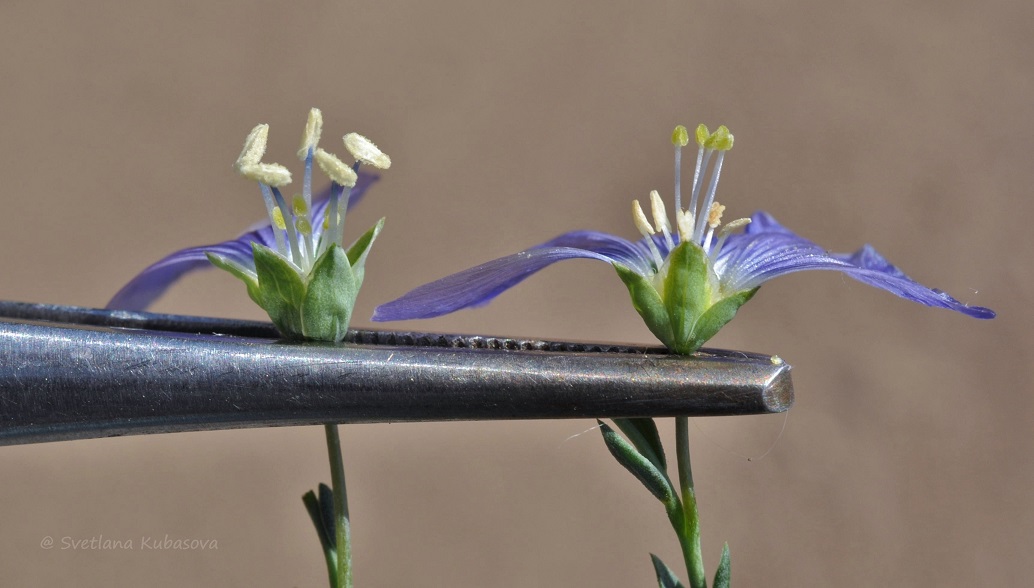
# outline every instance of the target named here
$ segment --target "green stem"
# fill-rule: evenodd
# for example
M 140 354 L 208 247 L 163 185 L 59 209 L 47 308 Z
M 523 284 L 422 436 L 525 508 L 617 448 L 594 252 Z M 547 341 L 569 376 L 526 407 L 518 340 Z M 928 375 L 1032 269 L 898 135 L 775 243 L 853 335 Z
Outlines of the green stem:
M 335 587 L 340 588 L 353 588 L 351 564 L 350 533 L 350 527 L 344 469 L 339 434 L 337 425 L 327 424 L 325 426 L 332 482 L 334 518 L 335 524 L 335 535 L 337 559 L 336 580 Z
M 689 448 L 688 417 L 676 417 L 676 447 L 677 463 L 682 501 L 682 512 L 681 529 L 675 528 L 681 545 L 691 588 L 707 588 L 707 582 L 701 552 L 699 519 L 693 481 Z

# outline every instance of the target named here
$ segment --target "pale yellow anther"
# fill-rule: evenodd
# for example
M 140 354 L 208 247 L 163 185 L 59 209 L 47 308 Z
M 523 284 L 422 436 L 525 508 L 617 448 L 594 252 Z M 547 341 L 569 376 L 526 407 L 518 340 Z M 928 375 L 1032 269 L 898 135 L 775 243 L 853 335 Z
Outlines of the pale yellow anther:
M 678 210 L 675 213 L 676 221 L 681 241 L 686 241 L 691 239 L 694 229 L 694 220 L 689 212 Z
M 688 131 L 686 127 L 682 125 L 677 125 L 674 130 L 672 136 L 672 143 L 677 147 L 683 147 L 688 145 L 689 139 Z
M 239 167 L 239 171 L 244 177 L 272 187 L 281 187 L 291 182 L 291 175 L 288 169 L 278 164 L 270 164 L 261 163 L 257 164 L 251 164 Z
M 323 220 L 322 224 L 322 228 L 325 232 L 330 226 L 331 216 L 330 214 L 325 214 Z M 341 216 L 339 212 L 336 216 L 337 216 L 337 221 L 340 225 L 341 220 Z
M 634 200 L 633 203 L 632 210 L 634 223 L 639 231 L 644 237 L 652 235 L 656 232 L 649 222 L 638 200 Z
M 709 209 L 707 222 L 709 227 L 713 229 L 719 226 L 721 222 L 721 217 L 726 207 L 714 201 Z
M 246 139 L 241 153 L 236 162 L 235 166 L 239 172 L 245 167 L 251 166 L 259 164 L 266 150 L 269 128 L 268 124 L 260 124 L 253 128 Z
M 711 134 L 705 124 L 699 124 L 695 131 L 695 139 L 699 146 L 705 147 L 711 135 Z
M 302 140 L 301 146 L 297 154 L 300 160 L 305 160 L 310 149 L 315 149 L 321 135 L 323 122 L 321 111 L 316 108 L 312 108 L 309 113 Z
M 296 194 L 292 200 L 292 206 L 293 212 L 296 217 L 306 215 L 309 213 L 309 208 L 305 201 L 304 197 L 300 194 Z
M 351 188 L 356 184 L 358 178 L 356 173 L 336 156 L 320 148 L 315 151 L 314 159 L 324 173 L 339 185 Z
M 739 218 L 728 223 L 721 228 L 718 233 L 719 237 L 729 234 L 751 223 L 751 218 Z
M 311 223 L 307 219 L 303 218 L 297 218 L 295 221 L 295 226 L 298 232 L 303 235 L 308 236 L 312 234 Z
M 358 161 L 382 169 L 388 169 L 391 164 L 390 158 L 384 153 L 371 141 L 365 137 L 356 133 L 350 133 L 344 136 L 344 144 L 351 155 Z
M 667 215 L 664 203 L 657 189 L 650 192 L 652 215 L 656 229 L 663 233 L 670 233 L 670 224 Z
M 272 207 L 272 219 L 273 223 L 278 229 L 282 230 L 286 230 L 286 225 L 285 220 L 281 211 L 279 207 Z

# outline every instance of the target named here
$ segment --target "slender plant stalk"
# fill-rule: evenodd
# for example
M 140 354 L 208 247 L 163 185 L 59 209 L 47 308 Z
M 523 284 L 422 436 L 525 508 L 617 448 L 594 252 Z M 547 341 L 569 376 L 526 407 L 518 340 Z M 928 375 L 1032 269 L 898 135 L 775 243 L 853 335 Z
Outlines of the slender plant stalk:
M 676 417 L 676 447 L 677 463 L 682 501 L 682 512 L 681 529 L 675 528 L 681 545 L 691 588 L 707 588 L 707 582 L 701 552 L 699 519 L 693 481 L 689 448 L 688 417 Z
M 342 459 L 340 439 L 337 425 L 327 424 L 325 426 L 332 483 L 336 549 L 337 555 L 336 588 L 353 588 L 351 563 L 350 528 L 344 468 Z

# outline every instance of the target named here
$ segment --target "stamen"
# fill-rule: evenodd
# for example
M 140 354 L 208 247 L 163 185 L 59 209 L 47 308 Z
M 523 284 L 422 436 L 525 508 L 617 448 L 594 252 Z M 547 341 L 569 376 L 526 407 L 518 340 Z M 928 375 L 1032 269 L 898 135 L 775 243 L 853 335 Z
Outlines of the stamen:
M 284 240 L 285 225 L 283 221 L 283 216 L 280 210 L 277 206 L 271 189 L 268 185 L 260 184 L 261 191 L 268 215 L 274 228 L 273 232 L 278 252 L 286 257 L 287 251 Z M 278 224 L 277 218 L 280 219 Z
M 649 222 L 638 200 L 633 200 L 633 219 L 636 227 L 644 237 L 649 237 L 657 232 Z
M 266 150 L 269 128 L 268 124 L 260 124 L 253 128 L 247 137 L 244 143 L 243 149 L 235 164 L 238 171 L 245 167 L 259 164 L 262 157 Z
M 752 219 L 746 218 L 740 218 L 730 222 L 718 230 L 718 238 L 713 248 L 710 253 L 710 257 L 712 262 L 716 260 L 729 235 L 740 228 L 744 227 L 750 223 Z
M 387 169 L 391 166 L 391 161 L 387 154 L 383 153 L 373 142 L 363 136 L 353 132 L 344 136 L 344 143 L 346 148 L 357 161 L 368 164 L 381 169 Z
M 256 164 L 248 164 L 240 167 L 239 171 L 244 177 L 275 188 L 281 187 L 291 182 L 291 175 L 288 169 L 278 164 L 271 164 L 260 163 Z
M 347 187 L 352 187 L 356 184 L 358 177 L 356 172 L 334 155 L 322 149 L 315 150 L 315 159 L 321 170 L 337 184 Z
M 657 190 L 653 190 L 650 194 L 651 199 L 652 215 L 654 220 L 654 224 L 664 235 L 666 244 L 669 250 L 674 248 L 674 243 L 671 237 L 671 226 L 668 219 L 664 203 Z
M 286 230 L 286 225 L 285 220 L 281 211 L 279 207 L 273 206 L 271 216 L 272 223 L 275 227 L 281 230 Z
M 304 162 L 303 196 L 307 204 L 311 206 L 312 194 L 312 174 L 313 152 L 316 148 L 322 132 L 322 127 L 323 123 L 321 110 L 315 108 L 311 108 L 308 116 L 307 121 L 303 134 L 301 146 L 297 154 Z
M 306 236 L 311 236 L 312 232 L 311 222 L 306 218 L 302 217 L 295 220 L 295 226 L 299 233 Z
M 633 200 L 633 219 L 637 228 L 643 236 L 654 258 L 655 266 L 658 272 L 663 265 L 663 258 L 653 240 L 652 235 L 656 232 L 649 222 L 638 200 Z
M 751 223 L 751 218 L 739 218 L 728 223 L 719 230 L 719 237 L 724 237 L 729 235 L 730 233 Z
M 293 197 L 292 204 L 292 209 L 295 216 L 307 216 L 309 213 L 309 208 L 302 194 L 297 194 Z
M 685 242 L 690 239 L 691 241 L 693 229 L 693 216 L 690 212 L 684 211 L 676 211 L 675 215 L 680 238 L 680 242 Z
M 721 217 L 726 207 L 717 202 L 714 202 L 709 209 L 708 220 L 708 224 L 711 229 L 717 228 L 721 223 Z
M 308 269 L 303 267 L 303 259 L 301 254 L 297 232 L 294 223 L 285 223 L 288 238 L 287 240 L 291 250 L 291 260 L 295 265 L 301 269 Z M 276 186 L 271 186 L 274 197 L 281 212 L 288 209 L 287 204 L 281 192 Z
M 720 224 L 722 214 L 726 206 L 721 205 L 717 202 L 714 202 L 709 209 L 707 220 L 708 230 L 702 242 L 702 246 L 705 253 L 709 252 L 715 230 Z
M 308 156 L 310 151 L 315 149 L 320 138 L 322 131 L 323 120 L 321 111 L 317 108 L 311 108 L 304 131 L 301 146 L 297 153 L 298 158 L 304 161 Z
M 339 213 L 339 202 L 345 187 L 335 182 L 332 184 L 328 204 L 325 212 L 324 223 L 324 229 L 320 239 L 319 250 L 317 256 L 321 256 L 328 249 L 333 245 L 341 245 L 343 234 L 343 215 Z

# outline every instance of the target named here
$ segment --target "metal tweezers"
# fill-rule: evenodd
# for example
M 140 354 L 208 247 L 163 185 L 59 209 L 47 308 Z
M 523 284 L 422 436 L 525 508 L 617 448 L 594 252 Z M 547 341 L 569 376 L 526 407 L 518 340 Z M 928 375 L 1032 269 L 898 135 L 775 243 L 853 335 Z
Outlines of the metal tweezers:
M 790 366 L 773 356 L 707 348 L 689 357 L 668 354 L 664 348 L 373 330 L 351 330 L 343 344 L 284 342 L 270 323 L 0 301 L 0 445 L 18 444 L 153 433 L 329 423 L 739 415 L 784 412 L 794 403 Z

